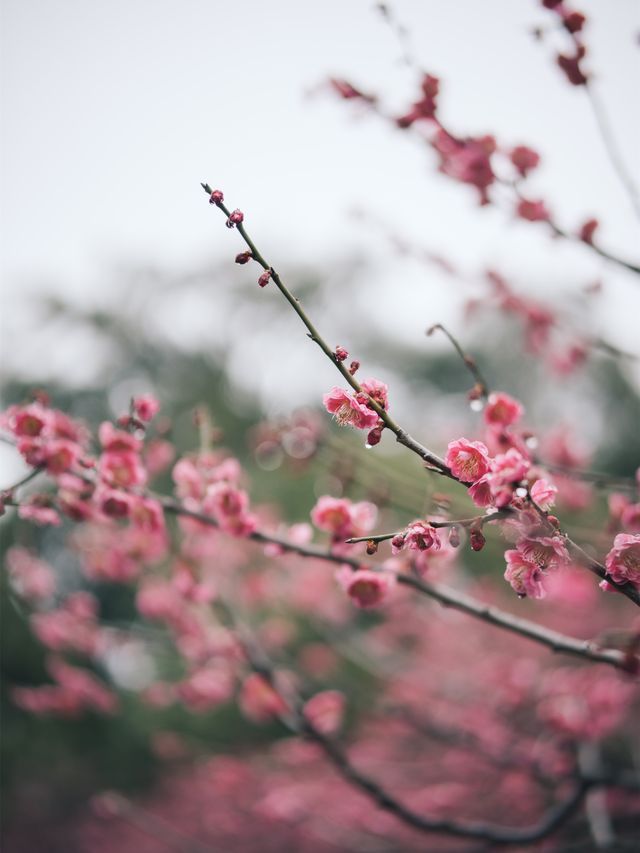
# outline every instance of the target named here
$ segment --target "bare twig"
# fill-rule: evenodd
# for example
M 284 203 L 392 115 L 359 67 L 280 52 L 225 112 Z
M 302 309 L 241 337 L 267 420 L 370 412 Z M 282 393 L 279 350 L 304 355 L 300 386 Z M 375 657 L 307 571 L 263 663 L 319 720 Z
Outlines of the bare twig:
M 336 360 L 334 353 L 309 318 L 298 299 L 289 291 L 276 271 L 264 258 L 249 236 L 242 221 L 235 226 L 250 250 L 253 259 L 268 273 L 278 289 L 302 321 L 307 330 L 308 337 L 316 343 L 349 385 L 358 393 L 364 393 L 360 384 L 340 360 Z M 397 441 L 415 453 L 432 469 L 452 479 L 456 479 L 444 461 L 421 444 L 395 422 L 378 402 L 369 397 L 369 404 L 388 429 L 395 434 Z M 231 213 L 221 201 L 216 204 L 229 219 Z M 207 183 L 200 184 L 210 197 L 213 190 Z
M 446 336 L 453 346 L 472 376 L 475 382 L 475 386 L 473 390 L 474 398 L 482 400 L 487 398 L 489 393 L 489 388 L 487 383 L 474 358 L 465 352 L 455 337 L 441 324 L 437 323 L 430 327 L 426 332 L 428 336 L 432 335 L 434 331 L 439 330 Z

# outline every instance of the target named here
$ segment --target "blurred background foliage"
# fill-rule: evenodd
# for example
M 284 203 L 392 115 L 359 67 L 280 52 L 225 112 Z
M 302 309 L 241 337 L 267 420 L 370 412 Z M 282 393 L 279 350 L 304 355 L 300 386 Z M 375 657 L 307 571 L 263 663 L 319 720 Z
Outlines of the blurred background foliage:
M 125 411 L 132 394 L 151 390 L 161 399 L 168 435 L 182 454 L 199 446 L 193 411 L 198 406 L 208 411 L 224 445 L 247 466 L 253 503 L 276 505 L 287 522 L 305 521 L 319 493 L 372 499 L 386 508 L 388 523 L 403 523 L 429 510 L 434 492 L 448 497 L 463 513 L 470 507 L 442 481 L 426 475 L 412 455 L 399 452 L 387 435 L 376 450 L 364 450 L 361 435 L 335 427 L 319 409 L 320 395 L 337 380 L 273 289 L 262 292 L 245 270 L 212 263 L 205 268 L 178 275 L 151 268 L 114 272 L 115 285 L 99 304 L 80 306 L 46 298 L 21 306 L 10 319 L 3 379 L 3 406 L 26 399 L 35 385 L 49 393 L 55 406 L 94 425 Z M 152 745 L 155 734 L 170 731 L 180 734 L 192 758 L 216 751 L 245 751 L 280 734 L 278 727 L 247 724 L 233 705 L 199 715 L 177 706 L 158 711 L 141 704 L 133 691 L 121 690 L 122 712 L 113 717 L 86 716 L 71 720 L 37 718 L 14 708 L 8 697 L 9 686 L 46 681 L 45 653 L 29 630 L 24 610 L 2 575 L 2 762 L 3 812 L 8 822 L 62 820 L 93 792 L 109 787 L 131 792 L 151 785 L 163 765 Z M 288 269 L 287 282 L 331 340 L 344 345 L 363 363 L 362 376 L 378 375 L 390 384 L 394 415 L 439 453 L 453 435 L 476 435 L 478 419 L 465 398 L 472 381 L 462 362 L 442 338 L 410 340 L 378 319 L 367 293 L 367 264 L 360 258 L 342 258 L 320 269 Z M 572 376 L 555 377 L 523 348 L 521 329 L 495 311 L 486 310 L 459 328 L 465 348 L 474 355 L 491 385 L 523 399 L 533 430 L 563 423 L 596 449 L 592 467 L 617 475 L 632 475 L 640 459 L 640 399 L 628 377 L 625 361 L 597 353 Z M 281 456 L 255 457 L 255 423 L 289 416 L 301 404 L 316 406 L 324 432 L 316 453 L 303 463 Z M 36 547 L 70 585 L 80 577 L 74 555 L 64 546 L 65 529 L 37 529 L 9 514 L 1 521 L 2 553 L 14 542 Z M 137 621 L 131 589 L 124 586 L 82 582 L 98 597 L 105 621 L 129 625 Z M 367 669 L 348 659 L 331 685 L 351 684 L 350 694 L 363 707 L 373 685 Z M 469 570 L 499 578 L 503 571 L 500 544 L 490 542 L 482 555 L 475 555 Z M 604 518 L 603 498 L 587 513 L 567 520 L 583 529 Z M 168 472 L 155 483 L 159 491 L 171 490 Z M 301 633 L 301 640 L 315 639 L 312 626 Z M 172 670 L 171 648 L 166 648 L 166 668 Z M 5 451 L 6 470 L 11 470 L 10 450 Z M 580 305 L 580 323 L 590 310 Z M 530 602 L 520 602 L 520 610 L 528 612 Z

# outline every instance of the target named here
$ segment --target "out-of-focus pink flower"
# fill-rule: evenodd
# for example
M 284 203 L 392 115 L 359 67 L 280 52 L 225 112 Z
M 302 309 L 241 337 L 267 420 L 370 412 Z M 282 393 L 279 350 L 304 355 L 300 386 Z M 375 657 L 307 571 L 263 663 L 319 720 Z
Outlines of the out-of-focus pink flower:
M 228 668 L 218 665 L 209 665 L 191 673 L 188 678 L 177 685 L 176 690 L 178 696 L 189 709 L 195 712 L 204 712 L 225 702 L 229 701 L 233 693 L 233 677 Z
M 506 453 L 497 455 L 491 462 L 490 486 L 495 506 L 500 507 L 506 506 L 512 501 L 514 488 L 525 478 L 530 467 L 530 461 L 514 448 L 510 448 Z
M 321 496 L 311 512 L 311 520 L 318 529 L 330 532 L 335 539 L 344 539 L 359 535 L 363 535 L 371 531 L 375 525 L 377 517 L 377 510 L 374 504 L 367 502 L 354 503 L 345 498 L 334 498 L 330 496 Z
M 490 463 L 486 445 L 478 441 L 471 442 L 464 437 L 449 443 L 445 461 L 454 476 L 462 482 L 467 483 L 474 483 L 486 474 L 489 470 Z
M 101 446 L 105 451 L 123 453 L 129 452 L 136 453 L 140 451 L 142 444 L 140 440 L 131 433 L 117 428 L 110 421 L 105 421 L 99 427 L 98 434 Z
M 161 505 L 156 499 L 134 496 L 129 513 L 133 525 L 147 531 L 158 533 L 165 531 L 165 522 L 163 510 Z
M 540 157 L 538 153 L 532 149 L 526 146 L 520 145 L 512 149 L 509 156 L 514 166 L 522 177 L 526 177 L 528 173 L 539 165 Z
M 545 590 L 543 584 L 543 571 L 537 563 L 527 558 L 518 550 L 506 550 L 505 555 L 507 566 L 504 576 L 518 596 L 539 599 L 545 597 Z
M 634 504 L 630 504 L 624 508 L 621 518 L 621 522 L 624 529 L 633 533 L 640 533 L 640 503 L 636 503 Z
M 303 710 L 304 715 L 315 728 L 323 734 L 333 734 L 341 727 L 345 706 L 345 696 L 338 690 L 327 690 L 318 693 L 305 703 Z
M 133 399 L 133 408 L 137 416 L 143 421 L 148 422 L 153 419 L 160 409 L 160 405 L 157 399 L 152 394 L 145 394 Z
M 523 407 L 517 400 L 505 393 L 500 392 L 490 394 L 484 410 L 484 419 L 487 424 L 491 426 L 498 426 L 502 427 L 509 426 L 517 422 L 523 414 Z
M 16 705 L 32 713 L 57 715 L 65 717 L 78 717 L 85 711 L 94 711 L 104 714 L 113 714 L 117 710 L 118 704 L 117 696 L 87 670 L 74 667 L 55 657 L 48 661 L 47 666 L 51 675 L 57 683 L 34 688 L 16 687 L 12 689 L 11 696 Z
M 99 649 L 102 642 L 101 632 L 96 622 L 97 616 L 97 600 L 89 592 L 79 592 L 69 596 L 60 609 L 31 615 L 30 620 L 34 633 L 43 644 L 53 651 L 73 650 L 88 655 L 95 655 Z
M 632 583 L 640 587 L 640 535 L 621 533 L 615 537 L 613 547 L 607 555 L 605 565 L 610 576 L 616 583 Z
M 39 436 L 52 425 L 52 416 L 49 410 L 37 402 L 24 406 L 12 406 L 4 413 L 0 422 L 0 426 L 8 428 L 16 437 L 25 437 L 34 438 Z
M 528 200 L 523 198 L 518 203 L 516 210 L 517 216 L 522 219 L 533 222 L 540 221 L 548 221 L 550 218 L 550 213 L 543 200 Z
M 100 509 L 104 514 L 111 518 L 126 518 L 129 514 L 134 499 L 132 495 L 122 490 L 108 487 L 103 487 L 96 490 L 94 498 Z
M 58 526 L 61 522 L 60 516 L 56 510 L 49 502 L 48 496 L 35 495 L 18 506 L 18 516 L 23 519 L 42 525 Z
M 181 623 L 185 607 L 179 592 L 170 582 L 161 580 L 146 581 L 139 587 L 136 599 L 136 606 L 140 614 L 146 618 L 176 625 Z
M 376 572 L 366 569 L 351 570 L 348 566 L 336 572 L 336 577 L 351 599 L 357 606 L 364 609 L 376 607 L 384 602 L 395 585 L 395 577 L 389 573 Z
M 139 457 L 136 453 L 128 451 L 105 451 L 101 456 L 99 462 L 100 475 L 105 482 L 113 487 L 128 488 L 144 484 L 146 480 L 146 474 Z
M 167 469 L 175 457 L 176 452 L 175 448 L 170 442 L 163 439 L 154 439 L 147 444 L 144 450 L 143 455 L 144 464 L 150 477 L 153 477 Z
M 238 537 L 247 537 L 256 529 L 256 518 L 248 512 L 249 500 L 247 493 L 228 482 L 222 481 L 214 483 L 208 487 L 202 506 L 204 512 L 212 515 L 224 531 Z
M 12 586 L 20 596 L 29 601 L 37 602 L 48 599 L 55 592 L 56 581 L 54 572 L 50 566 L 27 549 L 20 546 L 12 546 L 6 553 L 6 564 Z
M 82 453 L 82 449 L 75 443 L 66 439 L 53 439 L 43 444 L 43 463 L 49 473 L 53 475 L 59 475 L 67 471 L 76 465 Z
M 536 481 L 530 489 L 530 495 L 533 500 L 542 510 L 547 511 L 554 505 L 556 496 L 558 490 L 556 486 L 541 478 Z
M 251 673 L 243 682 L 239 698 L 239 705 L 242 712 L 247 718 L 257 723 L 267 722 L 287 712 L 288 708 L 284 699 L 266 680 L 263 676 L 257 673 Z
M 596 667 L 580 668 L 560 667 L 549 672 L 541 687 L 537 711 L 539 717 L 564 734 L 579 739 L 595 740 L 614 732 L 623 719 L 634 694 L 634 687 L 615 674 Z
M 479 193 L 481 205 L 489 202 L 488 189 L 495 181 L 495 174 L 492 167 L 491 158 L 496 149 L 496 141 L 492 136 L 488 136 L 458 140 L 441 128 L 432 138 L 431 143 L 440 158 L 439 170 L 454 179 L 475 186 Z

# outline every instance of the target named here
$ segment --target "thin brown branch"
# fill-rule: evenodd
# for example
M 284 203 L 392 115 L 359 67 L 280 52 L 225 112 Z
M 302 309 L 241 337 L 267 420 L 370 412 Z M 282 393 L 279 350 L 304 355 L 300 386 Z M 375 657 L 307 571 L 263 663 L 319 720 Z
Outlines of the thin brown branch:
M 485 604 L 465 594 L 444 585 L 429 583 L 414 575 L 394 573 L 398 583 L 409 587 L 437 601 L 442 605 L 458 610 L 482 621 L 531 640 L 556 652 L 575 656 L 594 662 L 607 664 L 627 672 L 630 664 L 621 650 L 600 647 L 595 641 L 577 639 L 560 633 L 513 615 L 494 606 Z M 340 565 L 347 565 L 355 570 L 365 568 L 376 571 L 377 567 L 352 557 L 341 556 L 315 546 L 295 544 L 281 537 L 254 530 L 249 539 L 262 544 L 275 544 L 284 551 L 305 557 L 323 560 Z M 203 513 L 187 509 L 172 499 L 155 496 L 167 512 L 187 517 L 217 528 L 218 524 L 212 517 Z
M 254 671 L 260 674 L 285 701 L 288 710 L 281 720 L 295 733 L 304 735 L 318 746 L 345 781 L 365 794 L 379 807 L 392 814 L 403 823 L 422 832 L 442 834 L 457 837 L 482 840 L 497 845 L 502 845 L 531 843 L 546 838 L 567 822 L 582 804 L 587 792 L 596 784 L 590 780 L 576 779 L 573 784 L 573 789 L 566 799 L 554 806 L 534 826 L 523 828 L 498 826 L 482 823 L 467 823 L 428 817 L 409 808 L 374 779 L 360 771 L 350 760 L 347 754 L 337 742 L 319 731 L 303 713 L 301 700 L 293 690 L 284 692 L 273 667 L 263 651 L 244 627 L 235 623 L 232 610 L 226 604 L 222 604 L 232 625 L 239 631 L 239 637 L 250 665 Z
M 248 234 L 243 223 L 244 216 L 238 210 L 239 218 L 234 216 L 223 203 L 221 191 L 216 191 L 217 198 L 214 198 L 214 192 L 208 184 L 201 183 L 202 188 L 210 196 L 210 203 L 214 203 L 227 216 L 227 225 L 237 228 L 250 251 L 250 257 L 262 267 L 300 318 L 307 329 L 308 336 L 315 342 L 352 388 L 358 393 L 364 393 L 359 383 L 341 361 L 335 357 L 335 353 L 321 336 L 295 296 L 289 291 L 274 268 L 268 264 Z M 418 455 L 426 463 L 426 467 L 455 481 L 461 483 L 442 459 L 422 445 L 397 424 L 377 401 L 368 395 L 370 408 L 375 411 L 384 425 L 394 433 L 397 441 Z M 631 583 L 619 584 L 612 580 L 601 565 L 591 561 L 586 567 L 599 574 L 598 566 L 603 569 L 605 575 L 600 575 L 619 591 L 640 607 L 640 591 Z
M 357 393 L 365 393 L 359 383 L 343 363 L 335 358 L 335 354 L 318 331 L 303 308 L 298 298 L 294 296 L 285 285 L 277 272 L 265 259 L 249 236 L 243 223 L 236 224 L 237 229 L 250 251 L 253 259 L 268 273 L 278 289 L 302 321 L 307 330 L 308 337 L 315 342 L 353 390 Z M 421 444 L 391 418 L 387 411 L 370 397 L 369 404 L 390 431 L 394 433 L 397 441 L 419 456 L 430 468 L 450 478 L 455 479 L 444 461 Z M 231 213 L 222 201 L 215 205 L 229 218 Z M 213 190 L 207 183 L 200 184 L 210 197 Z
M 44 470 L 40 465 L 34 468 L 19 480 L 10 486 L 0 490 L 0 496 L 3 495 L 10 498 L 16 490 L 27 484 L 37 477 Z
M 430 327 L 426 332 L 428 336 L 432 335 L 434 331 L 440 330 L 448 339 L 473 377 L 475 384 L 473 391 L 473 399 L 478 399 L 483 400 L 487 398 L 489 393 L 489 388 L 487 383 L 474 358 L 464 351 L 455 337 L 441 324 L 438 323 Z

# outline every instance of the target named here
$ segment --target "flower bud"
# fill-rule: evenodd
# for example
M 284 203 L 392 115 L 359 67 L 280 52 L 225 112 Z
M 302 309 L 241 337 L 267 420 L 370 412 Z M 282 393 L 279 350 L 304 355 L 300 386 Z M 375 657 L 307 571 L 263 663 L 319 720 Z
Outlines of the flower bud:
M 244 219 L 244 214 L 238 209 L 236 209 L 230 214 L 226 224 L 230 228 L 231 228 L 242 223 Z
M 366 444 L 371 447 L 376 445 L 380 442 L 381 438 L 382 430 L 385 426 L 376 426 L 368 433 L 367 437 Z
M 470 544 L 472 549 L 476 552 L 482 550 L 486 542 L 486 540 L 482 531 L 480 528 L 472 528 L 470 532 Z
M 235 263 L 242 265 L 246 264 L 252 258 L 252 254 L 249 250 L 238 254 L 235 259 Z
M 458 527 L 454 525 L 450 528 L 448 537 L 449 543 L 453 548 L 458 548 L 460 544 L 460 533 Z
M 345 361 L 348 356 L 348 353 L 346 349 L 339 345 L 335 349 L 334 358 L 335 356 L 336 361 L 341 362 Z
M 271 278 L 271 271 L 267 270 L 258 278 L 258 283 L 260 287 L 265 287 L 269 282 Z
M 214 204 L 218 205 L 222 203 L 224 199 L 224 196 L 222 192 L 218 190 L 214 190 L 211 194 L 209 202 L 210 204 Z

